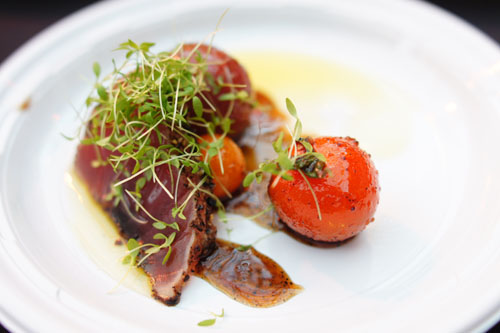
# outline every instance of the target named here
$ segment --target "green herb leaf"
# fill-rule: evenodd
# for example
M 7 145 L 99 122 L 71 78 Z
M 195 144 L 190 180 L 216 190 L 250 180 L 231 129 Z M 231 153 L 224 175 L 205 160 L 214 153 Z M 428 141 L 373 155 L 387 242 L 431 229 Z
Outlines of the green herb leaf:
M 146 42 L 142 42 L 144 43 L 141 43 L 139 48 L 144 52 L 149 52 L 149 49 L 155 45 L 155 43 Z
M 293 162 L 288 158 L 288 154 L 284 151 L 283 151 L 278 154 L 277 161 L 279 164 L 282 170 L 289 170 L 293 169 Z
M 166 240 L 168 239 L 167 236 L 162 233 L 157 233 L 152 237 L 157 240 L 162 239 Z
M 165 265 L 167 262 L 171 254 L 172 248 L 170 245 L 168 248 L 168 250 L 162 261 L 162 265 Z
M 212 173 L 210 168 L 208 164 L 203 162 L 198 165 L 201 166 L 201 168 L 205 174 L 206 174 L 211 177 L 212 177 Z
M 166 223 L 159 221 L 161 222 L 157 222 L 153 223 L 153 227 L 159 230 L 163 230 L 167 227 Z M 162 233 L 161 235 L 163 235 Z M 155 239 L 157 239 L 156 237 Z
M 173 207 L 171 213 L 173 218 L 176 218 L 180 211 L 180 207 Z
M 201 100 L 196 96 L 194 96 L 192 102 L 194 111 L 197 117 L 201 118 L 203 115 L 203 106 Z
M 137 192 L 143 189 L 146 183 L 146 178 L 144 177 L 142 177 L 138 179 L 136 183 L 136 190 Z
M 271 163 L 266 164 L 261 167 L 261 170 L 266 173 L 270 173 L 274 175 L 275 175 L 279 174 L 279 170 L 278 167 L 275 162 L 271 162 Z
M 249 98 L 248 92 L 245 90 L 241 90 L 237 92 L 236 97 L 238 99 L 243 101 Z
M 272 143 L 273 148 L 277 154 L 278 153 L 281 152 L 283 148 L 283 141 L 284 133 L 282 132 L 280 132 L 278 139 Z
M 125 256 L 122 260 L 122 264 L 125 265 L 129 265 L 131 263 L 131 259 L 132 260 L 130 255 Z
M 219 101 L 226 101 L 235 100 L 237 97 L 235 93 L 227 93 L 219 96 Z
M 211 158 L 217 155 L 219 150 L 217 148 L 213 147 L 209 148 L 207 152 L 209 157 L 210 158 Z
M 248 187 L 255 179 L 255 173 L 253 172 L 251 172 L 247 174 L 243 181 L 243 185 L 244 187 Z
M 248 245 L 241 245 L 235 249 L 237 249 L 237 250 L 242 252 L 245 251 L 246 251 L 252 247 L 252 245 L 250 244 Z
M 128 45 L 134 49 L 138 50 L 139 48 L 139 47 L 136 43 L 129 39 L 127 43 L 128 43 Z
M 326 157 L 322 154 L 317 152 L 313 152 L 310 154 L 322 162 L 326 162 Z
M 127 242 L 127 249 L 130 251 L 132 251 L 138 248 L 140 245 L 134 238 L 130 238 Z
M 217 210 L 217 214 L 219 217 L 220 221 L 224 222 L 222 223 L 227 223 L 228 221 L 226 213 L 224 208 L 220 208 Z
M 228 133 L 230 130 L 231 122 L 232 122 L 230 118 L 226 117 L 227 118 L 223 118 L 221 122 L 221 127 L 224 132 L 224 133 Z
M 136 161 L 134 168 L 132 172 L 132 174 L 134 174 L 138 172 L 141 168 L 140 162 L 138 161 Z
M 94 62 L 93 67 L 93 71 L 97 79 L 100 76 L 101 70 L 100 64 L 98 62 Z
M 263 174 L 262 173 L 258 173 L 255 178 L 258 184 L 260 184 L 261 183 L 263 178 Z
M 222 311 L 220 315 L 215 313 L 210 312 L 215 318 L 204 320 L 198 323 L 198 326 L 202 326 L 203 327 L 207 326 L 211 326 L 215 324 L 216 322 L 216 318 L 223 318 L 224 316 L 224 309 L 222 309 Z
M 171 233 L 165 242 L 166 247 L 167 246 L 170 246 L 173 242 L 176 236 L 176 233 L 174 232 L 172 233 Z
M 98 95 L 101 99 L 105 101 L 108 100 L 108 93 L 107 93 L 105 88 L 101 85 L 98 85 L 97 90 Z
M 311 152 L 313 151 L 313 147 L 312 146 L 307 140 L 307 139 L 305 140 L 300 140 L 301 144 L 303 145 L 307 152 Z
M 127 249 L 129 250 L 129 254 L 123 258 L 122 263 L 126 265 L 135 265 L 137 254 L 138 256 L 140 245 L 135 239 L 131 238 L 130 238 L 127 243 Z
M 290 99 L 288 98 L 286 98 L 286 105 L 287 109 L 291 116 L 297 119 L 298 118 L 296 109 L 294 105 Z
M 203 327 L 213 326 L 216 322 L 216 318 L 211 318 L 213 319 L 209 319 L 201 321 L 196 325 Z
M 155 246 L 151 247 L 146 250 L 145 249 L 145 253 L 149 255 L 152 254 L 158 253 L 161 249 L 159 246 Z

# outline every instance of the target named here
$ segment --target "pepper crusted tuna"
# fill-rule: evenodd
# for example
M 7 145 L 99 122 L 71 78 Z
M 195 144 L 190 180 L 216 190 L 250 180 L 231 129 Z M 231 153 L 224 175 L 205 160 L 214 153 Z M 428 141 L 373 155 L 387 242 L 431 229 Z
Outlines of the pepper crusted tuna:
M 171 228 L 165 228 L 161 230 L 164 237 L 175 237 L 169 247 L 162 248 L 149 256 L 141 265 L 151 279 L 153 295 L 158 299 L 168 305 L 174 305 L 178 303 L 182 288 L 200 259 L 210 253 L 214 245 L 216 231 L 211 220 L 212 207 L 207 203 L 209 197 L 206 193 L 199 191 L 193 192 L 193 187 L 189 183 L 200 183 L 201 177 L 185 170 L 181 172 L 178 168 L 166 165 L 157 166 L 155 170 L 159 182 L 147 181 L 141 191 L 142 199 L 141 204 L 142 208 L 137 211 L 135 201 L 128 195 L 124 195 L 116 206 L 108 199 L 110 190 L 115 182 L 122 178 L 116 174 L 110 165 L 92 167 L 91 162 L 96 159 L 98 152 L 104 159 L 111 153 L 102 148 L 96 150 L 94 146 L 79 145 L 75 163 L 77 173 L 88 186 L 93 198 L 102 206 L 119 228 L 123 236 L 127 239 L 134 239 L 140 244 L 154 244 L 160 247 L 165 238 L 154 237 L 161 231 L 154 227 L 155 220 L 162 221 L 167 224 L 177 224 L 178 230 Z M 176 195 L 177 201 L 186 205 L 183 211 L 184 219 L 172 217 L 171 211 L 175 208 L 175 203 L 162 188 L 163 186 Z M 138 182 L 134 179 L 123 184 L 121 189 L 126 193 L 132 193 Z M 139 258 L 144 258 L 147 254 L 147 247 L 144 253 L 139 254 Z M 169 259 L 164 263 L 165 257 L 170 250 Z M 180 184 L 176 192 L 175 187 L 177 180 Z M 162 228 L 160 223 L 158 227 Z
M 235 126 L 245 127 L 237 119 L 247 119 L 248 94 L 236 103 L 231 101 L 239 98 L 235 91 L 244 88 L 224 79 L 238 77 L 244 70 L 220 50 L 200 44 L 190 44 L 186 49 L 181 45 L 171 52 L 151 53 L 152 43 L 137 44 L 130 40 L 119 47 L 127 52 L 125 63 L 103 78 L 99 64 L 93 65 L 96 78 L 95 92 L 87 101 L 88 108 L 92 110 L 85 127 L 85 134 L 78 148 L 75 164 L 76 172 L 87 186 L 91 195 L 110 216 L 128 242 L 128 255 L 124 258 L 125 263 L 142 267 L 151 280 L 153 296 L 168 305 L 177 305 L 183 287 L 201 258 L 210 254 L 215 245 L 215 228 L 212 223 L 213 207 L 223 208 L 222 204 L 211 190 L 213 183 L 210 167 L 202 158 L 198 132 L 215 138 L 207 147 L 212 154 L 218 154 L 224 139 Z M 215 92 L 225 91 L 224 101 L 231 109 L 219 110 Z M 198 50 L 212 50 L 209 65 Z M 227 65 L 228 61 L 233 65 L 230 69 L 216 69 Z M 225 73 L 226 76 L 214 77 L 216 73 Z M 189 58 L 196 54 L 196 62 Z M 240 116 L 236 119 L 231 118 L 231 114 Z M 238 71 L 234 76 L 230 70 Z M 189 48 L 190 54 L 183 54 Z

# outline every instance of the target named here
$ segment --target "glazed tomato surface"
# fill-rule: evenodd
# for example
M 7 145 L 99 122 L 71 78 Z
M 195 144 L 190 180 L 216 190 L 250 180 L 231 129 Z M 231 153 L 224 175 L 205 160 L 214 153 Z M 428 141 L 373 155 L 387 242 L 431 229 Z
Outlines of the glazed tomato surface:
M 296 169 L 288 172 L 293 176 L 293 180 L 289 181 L 280 179 L 275 183 L 275 178 L 271 179 L 268 192 L 281 220 L 293 230 L 306 237 L 317 241 L 330 242 L 342 241 L 354 236 L 363 230 L 372 220 L 379 201 L 379 192 L 378 173 L 368 154 L 359 148 L 358 142 L 352 138 L 330 137 L 321 137 L 310 141 L 314 150 L 323 154 L 326 158 L 326 167 L 330 170 L 329 174 L 322 178 L 312 178 L 306 176 L 317 198 L 321 215 L 320 219 L 314 197 L 309 186 L 301 174 Z M 302 145 L 298 144 L 298 154 L 302 154 L 306 151 Z
M 221 88 L 217 93 L 211 92 L 204 92 L 205 97 L 207 97 L 217 110 L 223 116 L 230 112 L 230 117 L 233 122 L 231 129 L 230 136 L 234 138 L 239 137 L 244 130 L 249 124 L 249 118 L 252 108 L 251 104 L 240 100 L 226 101 L 218 100 L 223 95 L 229 93 L 236 93 L 244 90 L 250 96 L 252 92 L 250 80 L 246 71 L 236 60 L 224 52 L 214 47 L 210 47 L 205 44 L 201 44 L 189 59 L 191 63 L 198 63 L 200 55 L 207 64 L 207 72 L 211 75 L 214 80 L 222 79 L 222 82 L 228 85 Z M 182 57 L 188 57 L 198 44 L 184 44 L 180 53 Z
M 213 157 L 209 161 L 209 165 L 213 174 L 215 187 L 214 187 L 213 192 L 217 197 L 222 199 L 228 197 L 233 193 L 240 188 L 242 182 L 246 174 L 246 165 L 245 158 L 241 150 L 231 138 L 224 137 L 223 142 L 223 146 L 219 151 L 221 153 Z M 202 136 L 202 141 L 209 142 L 207 143 L 213 142 L 213 138 L 209 135 Z M 206 149 L 202 149 L 203 158 L 206 158 L 207 151 Z M 223 169 L 221 169 L 220 157 L 221 157 Z M 216 135 L 216 139 L 221 136 Z

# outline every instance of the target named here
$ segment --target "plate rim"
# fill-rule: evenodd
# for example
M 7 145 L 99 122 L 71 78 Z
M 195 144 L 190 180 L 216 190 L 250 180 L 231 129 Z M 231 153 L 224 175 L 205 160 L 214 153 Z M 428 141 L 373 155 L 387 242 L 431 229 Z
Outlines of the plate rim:
M 0 64 L 0 87 L 5 87 L 5 82 L 9 77 L 10 73 L 17 71 L 25 58 L 29 58 L 31 54 L 39 52 L 62 36 L 67 34 L 83 25 L 90 20 L 95 20 L 95 14 L 103 15 L 124 4 L 118 0 L 109 0 L 91 4 L 67 16 L 61 20 L 51 25 L 31 38 L 13 53 Z M 500 56 L 500 51 L 499 44 L 490 37 L 479 30 L 479 29 L 452 13 L 447 11 L 436 5 L 421 1 L 415 0 L 400 1 L 401 6 L 415 6 L 441 16 L 449 22 L 453 23 L 456 27 L 469 32 L 488 49 Z M 494 307 L 480 319 L 477 319 L 469 328 L 476 330 L 487 329 L 496 323 L 500 318 L 500 298 Z M 8 328 L 14 330 L 25 330 L 24 326 L 21 321 L 16 324 L 16 315 L 12 313 L 0 306 L 0 320 Z M 393 4 L 397 1 L 389 0 L 378 0 L 379 2 Z M 126 6 L 132 6 L 140 1 L 128 1 Z M 181 2 L 181 0 L 175 0 L 170 3 Z M 4 112 L 0 112 L 1 119 Z M 0 91 L 0 99 L 3 95 Z M 278 2 L 286 2 L 284 1 L 278 0 Z M 302 3 L 305 1 L 296 1 Z

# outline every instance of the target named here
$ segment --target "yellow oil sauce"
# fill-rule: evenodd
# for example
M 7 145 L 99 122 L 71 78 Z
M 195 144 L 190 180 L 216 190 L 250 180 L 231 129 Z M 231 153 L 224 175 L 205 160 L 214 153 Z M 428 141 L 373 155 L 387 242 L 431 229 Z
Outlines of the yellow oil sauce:
M 121 237 L 116 227 L 102 209 L 92 198 L 84 184 L 74 172 L 67 172 L 65 175 L 65 183 L 74 191 L 85 211 L 85 215 L 75 216 L 73 225 L 74 231 L 84 250 L 96 265 L 100 269 L 109 275 L 113 280 L 117 281 L 115 286 L 108 291 L 113 294 L 120 286 L 126 287 L 146 296 L 151 296 L 151 288 L 148 277 L 141 269 L 127 265 L 123 265 L 122 260 L 127 253 L 126 242 Z
M 350 136 L 359 140 L 362 147 L 377 158 L 391 158 L 402 152 L 410 141 L 411 135 L 411 116 L 415 103 L 395 85 L 369 76 L 353 68 L 322 58 L 309 55 L 263 51 L 247 51 L 233 54 L 246 69 L 250 76 L 254 89 L 261 90 L 270 96 L 281 110 L 285 110 L 285 97 L 290 98 L 296 106 L 304 126 L 304 133 L 312 135 Z

